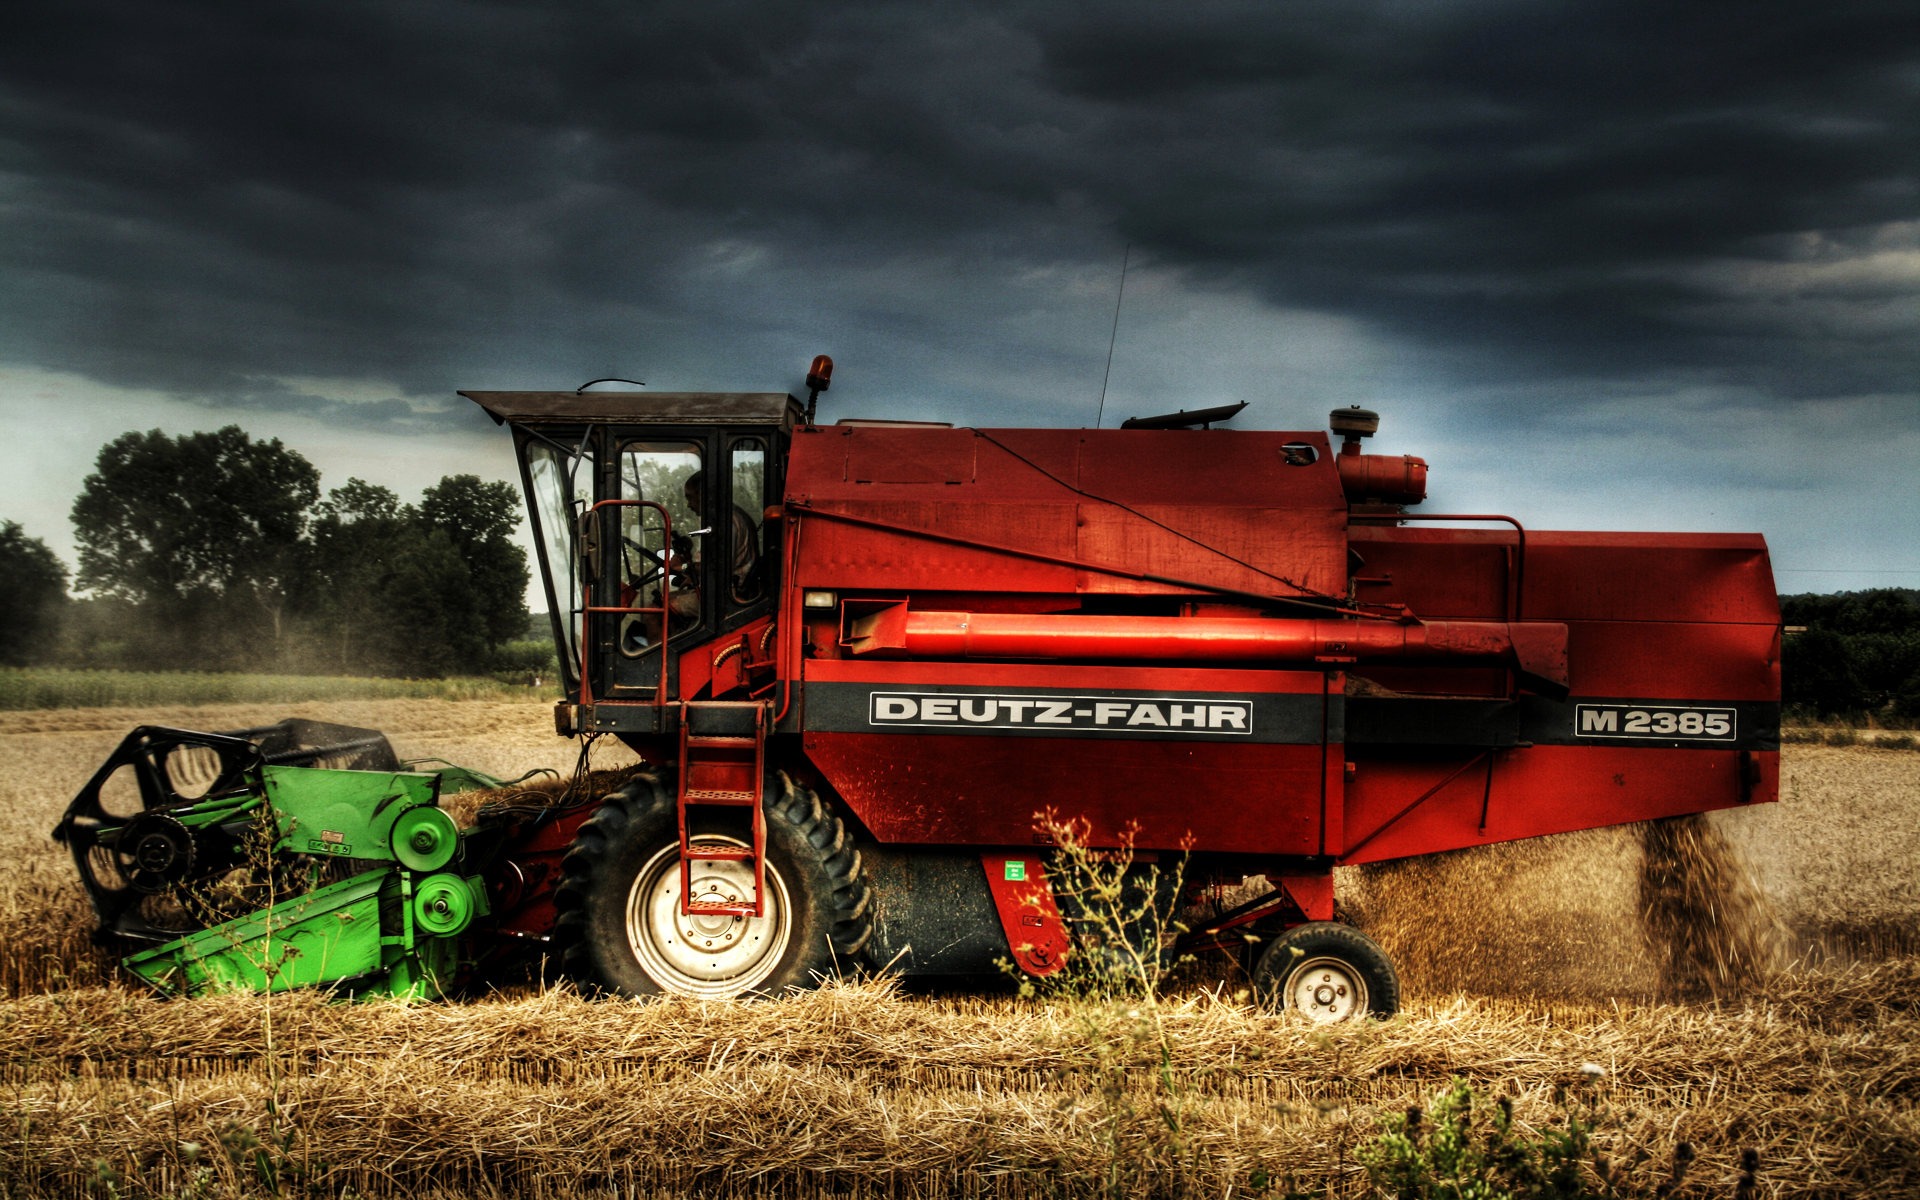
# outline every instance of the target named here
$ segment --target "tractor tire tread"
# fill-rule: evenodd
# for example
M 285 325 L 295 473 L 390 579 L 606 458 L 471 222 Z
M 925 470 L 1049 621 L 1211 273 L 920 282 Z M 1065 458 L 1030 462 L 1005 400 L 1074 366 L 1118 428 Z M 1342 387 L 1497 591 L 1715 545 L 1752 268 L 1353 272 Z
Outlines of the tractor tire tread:
M 1303 954 L 1324 955 L 1341 959 L 1366 981 L 1368 1009 L 1355 1015 L 1386 1019 L 1398 1012 L 1401 1002 L 1401 990 L 1397 972 L 1383 948 L 1356 928 L 1335 922 L 1311 922 L 1286 929 L 1263 949 L 1253 971 L 1254 990 L 1265 1003 L 1279 1006 L 1285 1002 L 1278 992 L 1290 966 L 1280 955 L 1291 947 Z
M 790 889 L 797 945 L 777 971 L 748 993 L 761 996 L 814 985 L 860 951 L 871 936 L 871 891 L 862 872 L 862 861 L 842 822 L 812 790 L 783 771 L 775 773 L 764 804 L 769 858 L 781 867 Z M 627 947 L 610 945 L 607 903 L 623 904 L 633 879 L 615 877 L 618 863 L 634 860 L 631 843 L 639 839 L 656 846 L 678 838 L 678 820 L 671 779 L 662 773 L 642 772 L 602 802 L 601 807 L 583 823 L 562 862 L 562 880 L 553 897 L 559 912 L 552 935 L 562 968 L 590 991 L 635 995 L 658 993 L 661 986 L 619 955 L 632 953 Z M 606 969 L 610 961 L 625 979 L 616 981 Z

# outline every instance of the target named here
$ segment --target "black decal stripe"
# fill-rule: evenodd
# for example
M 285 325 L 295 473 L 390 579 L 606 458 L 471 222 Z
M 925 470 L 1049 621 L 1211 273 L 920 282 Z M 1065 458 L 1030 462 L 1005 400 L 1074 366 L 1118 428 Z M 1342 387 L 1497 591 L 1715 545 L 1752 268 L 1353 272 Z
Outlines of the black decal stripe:
M 953 686 L 905 686 L 885 684 L 812 681 L 806 686 L 803 728 L 808 731 L 854 733 L 904 733 L 917 735 L 1159 740 L 1318 745 L 1326 724 L 1325 701 L 1319 693 L 1289 694 Z M 973 702 L 972 712 L 980 712 L 987 701 L 1023 703 L 1020 722 L 999 719 L 987 725 L 957 719 L 932 721 L 913 719 L 876 719 L 876 698 L 911 698 L 917 706 L 922 698 L 936 697 Z M 1118 721 L 1101 727 L 1086 714 L 1103 702 L 1156 706 L 1163 716 L 1171 713 L 1169 706 L 1209 706 L 1208 719 L 1219 721 L 1219 728 L 1175 728 Z M 1047 725 L 1033 722 L 1043 713 L 1071 723 Z M 1213 705 L 1234 714 L 1231 718 L 1212 712 Z M 889 712 L 905 711 L 898 699 Z M 1342 697 L 1330 697 L 1337 713 Z M 958 711 L 958 703 L 941 714 Z
M 1346 698 L 1347 743 L 1354 745 L 1380 745 L 1510 747 L 1520 742 L 1521 717 L 1519 704 L 1508 700 L 1409 698 L 1358 696 Z
M 1609 745 L 1701 750 L 1775 751 L 1779 749 L 1780 705 L 1776 702 L 1671 698 L 1575 696 L 1559 702 L 1531 695 L 1522 699 L 1522 739 L 1541 745 Z M 1652 712 L 1692 710 L 1715 714 L 1731 714 L 1735 725 L 1733 737 L 1691 736 L 1630 736 L 1622 727 L 1618 736 L 1581 736 L 1578 717 L 1582 708 L 1623 712 L 1634 710 Z
M 1347 724 L 1350 745 L 1511 747 L 1519 744 L 1646 747 L 1701 750 L 1777 750 L 1779 746 L 1779 704 L 1768 702 L 1595 697 L 1571 697 L 1561 702 L 1531 695 L 1516 700 L 1414 697 L 1348 697 Z M 1621 729 L 1618 736 L 1582 736 L 1577 732 L 1580 707 L 1604 709 L 1680 710 L 1688 708 L 1733 714 L 1735 729 L 1732 738 L 1631 736 Z

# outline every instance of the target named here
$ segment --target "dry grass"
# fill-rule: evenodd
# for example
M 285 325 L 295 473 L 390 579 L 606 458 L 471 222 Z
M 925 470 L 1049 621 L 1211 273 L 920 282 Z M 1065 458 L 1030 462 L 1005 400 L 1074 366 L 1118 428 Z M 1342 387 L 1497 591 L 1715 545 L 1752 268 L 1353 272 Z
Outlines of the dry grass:
M 404 1196 L 790 1195 L 901 1196 L 1090 1194 L 1117 1177 L 1136 1195 L 1246 1195 L 1255 1178 L 1294 1179 L 1313 1194 L 1363 1195 L 1354 1153 L 1384 1115 L 1423 1101 L 1457 1074 L 1488 1095 L 1511 1094 L 1521 1123 L 1544 1129 L 1562 1089 L 1602 1106 L 1601 1143 L 1641 1193 L 1652 1195 L 1682 1141 L 1699 1152 L 1683 1195 L 1732 1195 L 1742 1150 L 1759 1151 L 1759 1196 L 1920 1194 L 1920 961 L 1911 956 L 1920 934 L 1920 756 L 1814 746 L 1789 748 L 1784 803 L 1700 821 L 1650 861 L 1706 854 L 1715 867 L 1740 863 L 1789 928 L 1801 965 L 1715 1003 L 1657 1004 L 1660 975 L 1639 930 L 1642 851 L 1634 831 L 1599 831 L 1342 875 L 1342 894 L 1401 963 L 1409 1012 L 1390 1024 L 1326 1032 L 1191 991 L 1159 1011 L 1173 1059 L 1163 1078 L 1121 1011 L 1057 1002 L 908 997 L 877 983 L 843 985 L 765 1005 L 589 1002 L 564 989 L 449 1006 L 329 1005 L 309 996 L 161 1002 L 111 984 L 110 963 L 86 941 L 90 918 L 68 862 L 46 836 L 74 790 L 133 723 L 237 727 L 288 713 L 222 709 L 0 714 L 10 774 L 0 785 L 0 847 L 12 865 L 0 889 L 0 1054 L 0 1198 L 93 1195 L 227 1196 L 289 1194 Z M 376 702 L 300 709 L 297 714 L 386 728 L 403 756 L 433 754 L 502 774 L 573 765 L 573 743 L 551 737 L 544 704 Z M 1170 1157 L 1162 1109 L 1172 1094 L 1181 1154 Z M 632 758 L 604 748 L 592 765 L 617 770 Z M 1665 901 L 1677 913 L 1708 898 L 1682 891 Z
M 634 767 L 630 765 L 612 769 L 590 769 L 583 775 L 568 773 L 543 774 L 509 783 L 501 788 L 469 791 L 443 797 L 439 806 L 448 811 L 463 827 L 476 823 L 483 809 L 545 809 L 572 805 L 600 799 L 622 786 L 634 774 Z
M 1920 755 L 1849 748 L 1792 746 L 1783 753 L 1782 802 L 1717 819 L 1731 846 L 1743 856 L 1791 930 L 1795 955 L 1819 961 L 1920 954 Z
M 328 1005 L 309 998 L 234 997 L 170 1004 L 104 988 L 14 1001 L 0 1026 L 0 1080 L 15 1118 L 0 1136 L 0 1173 L 19 1195 L 72 1195 L 106 1168 L 124 1190 L 170 1193 L 190 1182 L 189 1142 L 223 1187 L 238 1191 L 254 1168 L 217 1150 L 243 1133 L 325 1193 L 466 1194 L 936 1195 L 1081 1193 L 1107 1169 L 1102 1048 L 1086 1042 L 1084 1012 L 1051 1002 L 904 999 L 882 984 L 844 985 L 766 1005 L 588 1002 L 566 991 L 458 1006 Z M 1911 961 L 1785 980 L 1738 1007 L 1612 1007 L 1456 999 L 1421 1003 L 1398 1021 L 1330 1032 L 1199 995 L 1164 1013 L 1182 1105 L 1185 1162 L 1133 1176 L 1136 1194 L 1226 1195 L 1263 1171 L 1351 1195 L 1360 1178 L 1351 1154 L 1384 1114 L 1403 1110 L 1455 1076 L 1513 1099 L 1522 1123 L 1539 1128 L 1555 1117 L 1554 1094 L 1568 1088 L 1602 1110 L 1601 1145 L 1651 1190 L 1681 1141 L 1699 1154 L 1690 1178 L 1713 1194 L 1730 1194 L 1742 1150 L 1758 1149 L 1765 1195 L 1898 1195 L 1919 1187 L 1920 969 Z M 1158 1125 L 1146 1106 L 1120 1130 L 1119 1151 L 1153 1164 Z M 1151 1099 L 1157 1073 L 1147 1056 L 1130 1065 L 1136 1090 Z
M 1388 950 L 1415 991 L 1652 1000 L 1661 995 L 1661 946 L 1647 944 L 1643 919 L 1643 844 L 1635 829 L 1602 829 L 1344 871 L 1338 877 L 1343 903 Z M 1765 926 L 1758 909 L 1769 908 L 1784 928 L 1784 956 L 1789 962 L 1833 964 L 1920 955 L 1920 756 L 1867 749 L 1793 745 L 1783 753 L 1781 803 L 1713 813 L 1694 823 L 1695 850 L 1718 857 L 1709 867 L 1745 892 L 1742 910 Z

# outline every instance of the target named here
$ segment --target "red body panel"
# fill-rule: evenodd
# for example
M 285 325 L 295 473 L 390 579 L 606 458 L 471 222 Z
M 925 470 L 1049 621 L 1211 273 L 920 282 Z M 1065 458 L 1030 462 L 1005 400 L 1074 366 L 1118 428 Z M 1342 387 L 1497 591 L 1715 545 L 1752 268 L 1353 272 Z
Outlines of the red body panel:
M 1341 862 L 1379 861 L 1543 835 L 1739 806 L 1778 799 L 1778 752 L 1748 752 L 1754 779 L 1742 782 L 1742 751 L 1683 751 L 1635 747 L 1537 746 L 1493 753 L 1491 769 L 1465 752 L 1423 761 L 1374 760 L 1360 764 L 1346 792 L 1347 849 Z M 1395 822 L 1393 818 L 1464 762 L 1474 764 Z
M 1523 574 L 1518 606 L 1527 619 L 1566 623 L 1572 705 L 1577 713 L 1583 697 L 1605 704 L 1629 698 L 1657 711 L 1661 700 L 1694 707 L 1723 702 L 1763 716 L 1779 699 L 1779 615 L 1764 543 L 1755 535 L 1528 532 L 1522 562 L 1513 535 L 1498 531 L 1373 526 L 1352 531 L 1371 601 L 1404 604 L 1426 617 L 1479 615 L 1504 603 L 1511 571 Z M 1348 859 L 1370 861 L 1778 799 L 1777 731 L 1761 730 L 1747 747 L 1618 745 L 1608 741 L 1499 749 L 1491 764 L 1466 771 L 1389 827 L 1386 823 L 1472 753 L 1463 749 L 1426 758 L 1362 762 L 1347 792 Z M 1369 670 L 1366 677 L 1389 688 L 1414 690 L 1449 684 L 1484 694 L 1497 690 L 1488 675 L 1435 680 L 1407 670 Z
M 981 856 L 987 882 L 1016 966 L 1028 974 L 1043 978 L 1063 970 L 1072 939 L 1058 907 L 1043 858 L 1022 852 L 1019 856 L 1003 853 L 989 853 Z
M 555 925 L 558 916 L 553 897 L 563 875 L 561 864 L 573 844 L 580 826 L 595 810 L 584 805 L 553 820 L 533 823 L 532 829 L 516 829 L 509 841 L 511 851 L 490 861 L 485 877 L 492 920 L 485 927 L 507 945 L 493 947 L 489 953 L 514 949 L 516 941 L 545 941 Z
M 805 683 L 798 723 L 805 755 L 879 841 L 928 845 L 1026 845 L 1041 810 L 1088 819 L 1096 843 L 1118 843 L 1132 826 L 1136 845 L 1315 862 L 1376 860 L 1773 799 L 1777 794 L 1778 614 L 1764 543 L 1758 536 L 1548 532 L 1390 524 L 1371 513 L 1351 527 L 1340 471 L 1318 433 L 991 431 L 855 428 L 797 434 L 788 484 L 793 588 L 830 591 L 845 609 L 787 660 Z M 1036 703 L 1073 693 L 1086 716 L 1057 729 L 1033 727 Z M 1259 616 L 1249 594 L 1281 599 L 1318 594 L 1321 615 Z M 1199 731 L 1180 699 L 1208 701 L 1212 716 L 1253 726 Z M 1282 465 L 1303 444 L 1314 448 L 1311 463 Z M 1119 597 L 1168 607 L 1113 610 Z
M 1127 577 L 1144 574 L 1261 594 L 1310 592 L 1337 596 L 1345 592 L 1346 502 L 1323 434 L 1037 430 L 940 430 L 838 427 L 796 433 L 789 467 L 786 502 L 807 517 L 805 587 L 843 589 L 897 589 L 908 576 L 915 590 L 1081 593 L 1167 592 L 1169 587 Z M 1313 444 L 1316 463 L 1288 468 L 1284 446 Z M 1273 510 L 1287 510 L 1286 536 L 1275 537 Z M 893 527 L 898 531 L 830 519 L 834 513 Z M 954 541 L 902 536 L 908 530 Z
M 1338 749 L 1323 742 L 1324 674 L 1312 672 L 819 660 L 807 664 L 805 752 L 874 836 L 883 842 L 977 845 L 1035 844 L 1036 818 L 1049 808 L 1063 818 L 1085 817 L 1095 845 L 1119 845 L 1130 825 L 1142 847 L 1174 848 L 1191 838 L 1196 849 L 1279 855 L 1321 854 L 1324 808 L 1338 808 Z M 1245 696 L 1285 708 L 1295 743 L 1260 742 L 1231 732 L 1149 738 L 1129 736 L 1127 729 L 969 728 L 960 703 L 928 723 L 901 724 L 896 732 L 857 732 L 874 696 L 911 693 L 963 697 L 982 713 L 991 696 L 1074 696 L 1073 707 L 1097 719 L 1102 698 L 1157 696 L 1190 710 L 1218 694 Z M 1322 804 L 1329 785 L 1336 789 L 1331 804 Z M 828 696 L 853 698 L 829 705 Z
M 1529 531 L 1525 537 L 1523 617 L 1541 620 L 1675 621 L 1726 622 L 1779 626 L 1779 613 L 1764 541 L 1759 535 Z M 1350 531 L 1362 601 L 1405 604 L 1424 619 L 1484 617 L 1502 608 L 1516 550 L 1516 536 L 1504 530 L 1356 525 Z

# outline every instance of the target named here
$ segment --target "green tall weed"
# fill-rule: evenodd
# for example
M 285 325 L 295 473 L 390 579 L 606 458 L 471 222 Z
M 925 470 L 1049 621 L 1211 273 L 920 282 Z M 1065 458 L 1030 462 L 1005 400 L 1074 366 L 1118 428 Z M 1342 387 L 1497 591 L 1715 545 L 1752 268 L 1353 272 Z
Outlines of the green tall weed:
M 1067 1004 L 1080 1047 L 1091 1056 L 1092 1094 L 1073 1107 L 1072 1117 L 1083 1120 L 1103 1151 L 1100 1178 L 1083 1182 L 1090 1193 L 1111 1197 L 1187 1194 L 1186 1179 L 1199 1175 L 1198 1153 L 1187 1132 L 1193 1085 L 1175 1065 L 1175 1048 L 1164 993 L 1175 939 L 1184 931 L 1174 914 L 1183 881 L 1184 861 L 1150 862 L 1133 848 L 1133 830 L 1123 831 L 1118 848 L 1090 848 L 1086 821 L 1065 821 L 1047 811 L 1035 826 L 1056 848 L 1049 865 L 1050 884 L 1074 938 L 1063 972 L 1039 984 L 1023 981 L 1023 995 L 1041 991 Z
M 1355 1154 L 1378 1195 L 1401 1200 L 1583 1200 L 1618 1196 L 1606 1160 L 1595 1152 L 1591 1139 L 1598 1118 L 1562 1096 L 1564 1110 L 1553 1125 L 1533 1133 L 1516 1127 L 1510 1098 L 1496 1097 L 1490 1112 L 1478 1111 L 1478 1099 L 1468 1081 L 1457 1078 L 1424 1110 L 1416 1107 L 1382 1118 L 1380 1134 Z

